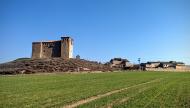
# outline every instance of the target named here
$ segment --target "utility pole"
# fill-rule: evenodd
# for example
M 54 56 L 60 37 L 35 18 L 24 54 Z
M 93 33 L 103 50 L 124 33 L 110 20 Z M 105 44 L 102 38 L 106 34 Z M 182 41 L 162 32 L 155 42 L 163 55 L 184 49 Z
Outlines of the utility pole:
M 141 58 L 138 58 L 139 66 L 139 70 L 141 70 L 141 68 L 140 64 Z

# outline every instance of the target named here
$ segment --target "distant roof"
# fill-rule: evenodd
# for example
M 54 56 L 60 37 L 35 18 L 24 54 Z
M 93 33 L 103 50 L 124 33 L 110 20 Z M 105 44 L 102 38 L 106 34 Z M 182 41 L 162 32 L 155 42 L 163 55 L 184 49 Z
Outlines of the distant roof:
M 185 64 L 182 62 L 170 61 L 148 61 L 147 64 L 156 63 L 169 64 Z
M 129 62 L 129 60 L 120 58 L 114 58 L 109 61 L 115 61 L 113 60 L 118 61 L 124 61 Z
M 146 63 L 162 63 L 159 61 L 149 61 Z

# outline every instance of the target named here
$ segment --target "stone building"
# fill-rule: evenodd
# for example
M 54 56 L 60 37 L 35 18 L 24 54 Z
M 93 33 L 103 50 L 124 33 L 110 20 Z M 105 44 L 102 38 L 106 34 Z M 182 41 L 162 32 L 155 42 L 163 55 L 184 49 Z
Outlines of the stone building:
M 163 62 L 157 61 L 159 62 L 153 62 L 141 63 L 141 69 L 146 70 L 148 70 L 155 71 L 153 70 L 158 71 L 160 70 L 161 71 L 169 70 L 167 71 L 180 70 L 186 70 L 187 68 L 187 66 L 182 62 L 171 61 L 167 62 Z
M 110 65 L 110 67 L 117 68 L 119 68 L 124 69 L 129 68 L 133 66 L 134 65 L 130 63 L 127 59 L 118 58 L 115 58 L 111 59 L 109 63 Z
M 60 57 L 65 59 L 70 58 L 74 57 L 73 56 L 73 39 L 70 37 L 61 37 L 61 40 L 51 41 L 34 42 L 32 44 L 32 57 L 33 59 L 44 58 L 49 58 Z

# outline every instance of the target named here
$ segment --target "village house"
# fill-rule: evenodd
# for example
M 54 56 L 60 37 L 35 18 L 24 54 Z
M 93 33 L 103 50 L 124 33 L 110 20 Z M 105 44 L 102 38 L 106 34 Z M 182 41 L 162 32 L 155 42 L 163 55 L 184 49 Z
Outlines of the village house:
M 119 68 L 124 69 L 128 68 L 133 67 L 133 63 L 132 65 L 127 59 L 118 58 L 115 58 L 111 59 L 109 63 L 110 63 L 110 67 L 115 68 Z
M 166 62 L 156 61 L 158 62 L 153 62 L 141 63 L 141 69 L 144 70 L 157 70 L 155 71 L 162 70 L 172 70 L 185 69 L 186 67 L 184 63 L 183 62 L 179 62 L 173 61 Z

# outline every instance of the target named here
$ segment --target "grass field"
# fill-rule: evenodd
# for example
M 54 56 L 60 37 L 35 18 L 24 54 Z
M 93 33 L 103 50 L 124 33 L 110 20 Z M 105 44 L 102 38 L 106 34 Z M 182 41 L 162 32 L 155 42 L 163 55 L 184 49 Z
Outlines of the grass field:
M 9 107 L 20 108 L 35 107 L 33 108 L 42 107 L 63 107 L 67 105 L 71 105 L 81 101 L 90 99 L 91 97 L 95 97 L 96 99 L 87 102 L 76 107 L 85 108 L 91 108 L 95 107 L 112 108 L 124 107 L 133 108 L 156 108 L 154 107 L 169 108 L 190 108 L 190 73 L 170 72 L 116 72 L 114 73 L 97 73 L 75 74 L 40 74 L 26 75 L 4 76 L 0 76 L 0 108 L 5 108 Z

